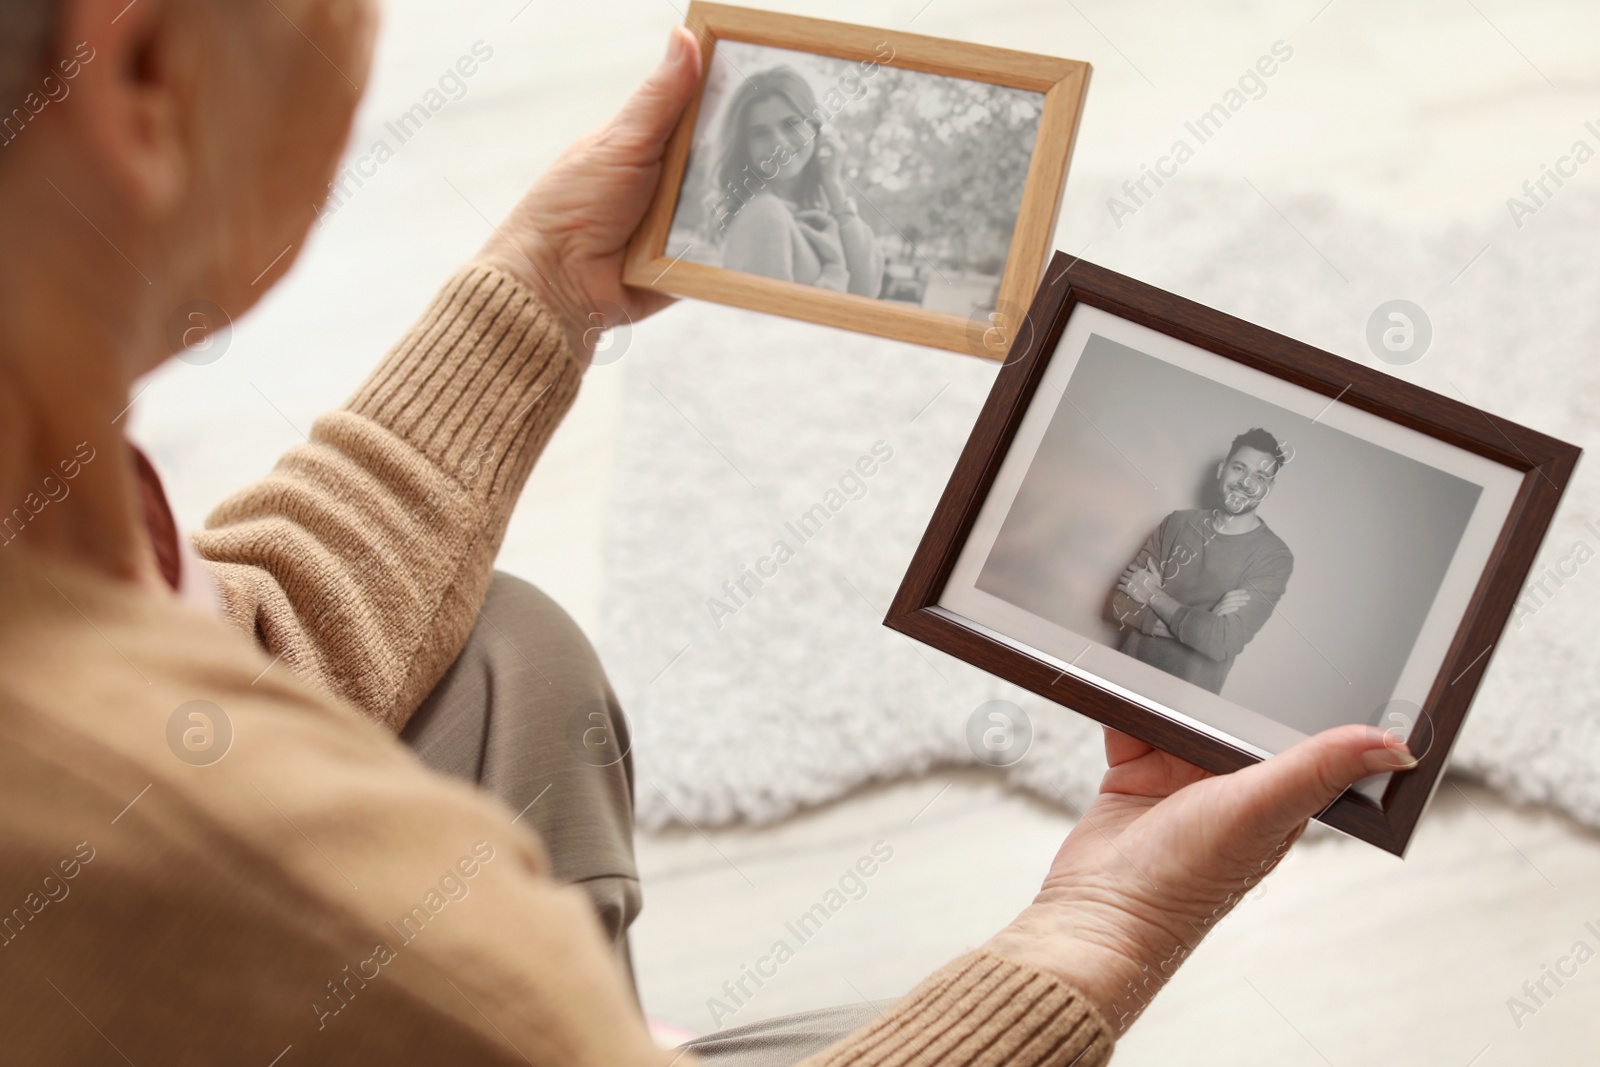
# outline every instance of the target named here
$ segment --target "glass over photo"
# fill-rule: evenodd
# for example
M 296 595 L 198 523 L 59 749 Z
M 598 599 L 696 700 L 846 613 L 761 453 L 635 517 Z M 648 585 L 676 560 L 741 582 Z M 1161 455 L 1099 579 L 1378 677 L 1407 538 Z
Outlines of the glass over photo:
M 995 310 L 1045 98 L 1037 92 L 889 66 L 895 49 L 885 40 L 871 59 L 851 60 L 721 39 L 714 46 L 687 163 L 664 253 L 671 258 L 967 317 Z
M 1096 308 L 1076 307 L 939 602 L 1017 642 L 1072 664 L 1074 670 L 1264 754 L 1341 723 L 1413 726 L 1481 574 L 1520 479 L 1516 471 Z

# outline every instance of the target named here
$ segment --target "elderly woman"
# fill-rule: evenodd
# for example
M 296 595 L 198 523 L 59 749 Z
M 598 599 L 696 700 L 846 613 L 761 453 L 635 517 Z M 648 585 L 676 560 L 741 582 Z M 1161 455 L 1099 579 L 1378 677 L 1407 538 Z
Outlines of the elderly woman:
M 1096 1065 L 1209 927 L 1276 862 L 1312 816 L 1360 776 L 1410 765 L 1409 753 L 1364 726 L 1331 731 L 1250 769 L 1219 778 L 1113 733 L 1100 797 L 1061 847 L 1034 902 L 982 947 L 949 963 L 879 1015 L 827 1014 L 674 1053 L 653 1045 L 615 948 L 633 911 L 626 764 L 588 734 L 620 743 L 614 699 L 583 636 L 536 592 L 495 579 L 491 569 L 515 496 L 586 373 L 592 308 L 614 305 L 641 319 L 666 301 L 619 285 L 621 252 L 651 193 L 664 141 L 694 88 L 699 58 L 692 36 L 674 31 L 666 58 L 611 122 L 564 154 L 353 395 L 266 478 L 223 504 L 193 538 L 178 536 L 153 471 L 119 433 L 132 382 L 173 355 L 173 311 L 207 300 L 237 317 L 290 267 L 329 183 L 368 69 L 375 17 L 367 0 L 10 0 L 0 18 L 0 91 L 16 102 L 0 152 L 4 301 L 0 316 L 0 605 L 0 1044 L 13 1062 L 659 1064 L 762 1054 L 763 1062 Z

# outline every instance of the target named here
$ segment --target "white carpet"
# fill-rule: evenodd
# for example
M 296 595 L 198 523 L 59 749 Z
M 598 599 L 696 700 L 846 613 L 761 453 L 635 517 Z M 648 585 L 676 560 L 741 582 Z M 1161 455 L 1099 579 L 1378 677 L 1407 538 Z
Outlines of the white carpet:
M 1026 708 L 1036 729 L 1032 751 L 1008 773 L 1014 782 L 1055 802 L 1085 803 L 1103 770 L 1097 727 L 1087 719 L 887 630 L 880 622 L 992 381 L 993 363 L 692 301 L 634 329 L 623 363 L 624 409 L 605 542 L 607 576 L 600 650 L 635 731 L 642 823 L 766 821 L 838 796 L 865 782 L 973 760 L 963 737 L 968 714 L 982 702 L 1002 696 Z M 1321 198 L 1266 201 L 1247 184 L 1199 176 L 1172 183 L 1119 232 L 1106 225 L 1086 258 L 1588 447 L 1600 392 L 1597 242 L 1600 196 L 1569 188 L 1558 218 L 1420 233 Z M 1499 646 L 1453 762 L 1516 797 L 1549 803 L 1600 827 L 1600 698 L 1596 698 L 1596 566 L 1585 565 Z M 1365 349 L 1365 320 L 1376 305 L 1398 296 L 1420 303 L 1434 322 L 1433 347 L 1419 363 L 1394 369 Z M 1600 540 L 1581 525 L 1600 516 L 1593 463 L 1581 467 L 1538 567 L 1571 555 L 1579 539 L 1600 554 Z M 807 543 L 783 526 L 820 501 L 879 439 L 894 453 Z M 769 553 L 780 538 L 797 551 L 746 600 L 722 588 Z M 713 618 L 711 597 L 737 612 Z

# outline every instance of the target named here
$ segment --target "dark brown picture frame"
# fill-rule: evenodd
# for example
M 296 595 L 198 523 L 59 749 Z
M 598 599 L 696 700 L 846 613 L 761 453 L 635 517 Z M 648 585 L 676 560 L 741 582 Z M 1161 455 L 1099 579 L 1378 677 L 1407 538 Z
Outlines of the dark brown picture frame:
M 1080 304 L 1104 311 L 1478 455 L 1522 473 L 1522 480 L 1412 733 L 1413 748 L 1424 749 L 1417 769 L 1392 776 L 1379 802 L 1349 791 L 1320 815 L 1320 821 L 1402 857 L 1436 784 L 1581 454 L 1579 448 L 1508 420 L 1058 251 L 1034 297 L 884 620 L 884 625 L 1214 773 L 1226 773 L 1257 761 L 1259 757 L 997 640 L 938 602 L 1074 308 Z M 1416 740 L 1423 729 L 1432 731 L 1425 747 Z

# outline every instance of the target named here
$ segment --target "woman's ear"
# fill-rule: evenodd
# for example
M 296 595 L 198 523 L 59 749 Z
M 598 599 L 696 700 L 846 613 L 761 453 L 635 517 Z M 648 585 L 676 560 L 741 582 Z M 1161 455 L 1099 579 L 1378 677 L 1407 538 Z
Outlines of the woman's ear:
M 69 123 L 81 153 L 136 210 L 155 217 L 172 212 L 182 201 L 189 185 L 192 162 L 191 127 L 201 87 L 197 27 L 184 27 L 179 16 L 185 13 L 192 21 L 198 12 L 180 12 L 174 0 L 62 0 L 53 54 L 93 57 L 82 61 L 64 121 Z

